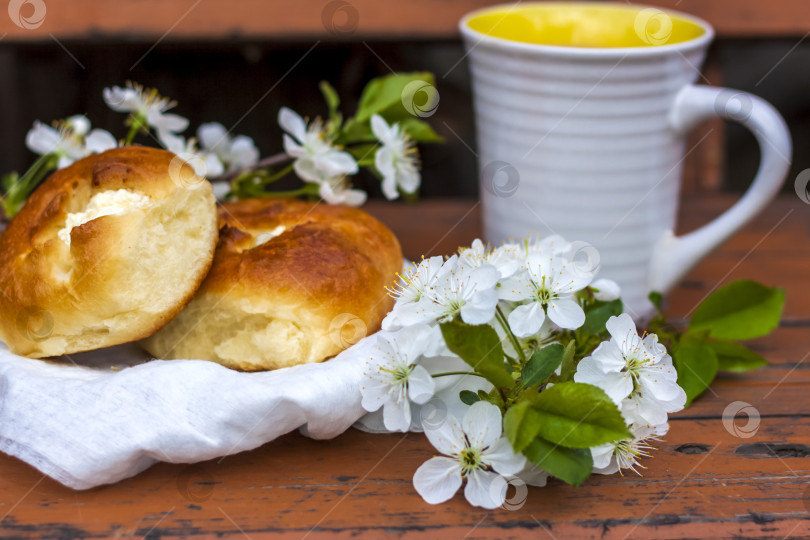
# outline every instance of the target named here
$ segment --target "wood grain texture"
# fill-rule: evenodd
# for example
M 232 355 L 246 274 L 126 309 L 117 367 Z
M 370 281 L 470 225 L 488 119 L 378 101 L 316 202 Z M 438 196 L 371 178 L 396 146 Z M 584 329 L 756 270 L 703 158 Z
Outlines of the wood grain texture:
M 497 3 L 490 0 L 302 0 L 293 3 L 277 0 L 120 0 L 113 2 L 101 2 L 97 0 L 49 0 L 41 26 L 29 29 L 12 23 L 4 14 L 0 26 L 0 33 L 6 33 L 6 40 L 49 40 L 52 35 L 60 39 L 85 39 L 90 38 L 195 40 L 241 38 L 322 38 L 326 39 L 407 38 L 448 38 L 457 36 L 457 23 L 461 16 L 472 10 Z M 709 21 L 721 36 L 803 36 L 810 28 L 810 13 L 804 0 L 710 0 L 646 0 L 643 4 L 672 8 L 697 15 Z M 21 9 L 25 18 L 36 17 L 31 1 Z M 31 27 L 39 21 L 32 20 Z
M 151 538 L 209 537 L 348 538 L 360 537 L 421 539 L 446 538 L 634 538 L 807 537 L 810 533 L 810 304 L 806 284 L 810 260 L 805 243 L 810 229 L 810 208 L 793 197 L 784 197 L 697 267 L 671 297 L 670 314 L 676 318 L 719 282 L 752 277 L 788 288 L 788 315 L 776 333 L 750 343 L 771 365 L 754 373 L 720 376 L 711 389 L 689 409 L 671 417 L 672 429 L 647 464 L 644 479 L 633 475 L 594 476 L 580 489 L 552 480 L 546 488 L 530 488 L 520 509 L 487 511 L 470 507 L 460 495 L 441 507 L 425 504 L 412 488 L 411 479 L 416 468 L 434 453 L 423 435 L 371 435 L 351 430 L 332 441 L 315 441 L 291 434 L 251 452 L 194 465 L 161 464 L 116 485 L 77 493 L 59 485 L 15 459 L 0 455 L 0 536 L 145 536 Z M 398 233 L 408 256 L 449 252 L 480 234 L 479 210 L 475 201 L 422 201 L 418 208 L 374 202 L 369 209 Z M 728 195 L 686 199 L 681 219 L 686 229 L 706 221 L 733 201 Z M 756 429 L 747 432 L 743 416 L 727 431 L 722 420 L 724 409 L 737 400 L 751 405 L 761 415 Z

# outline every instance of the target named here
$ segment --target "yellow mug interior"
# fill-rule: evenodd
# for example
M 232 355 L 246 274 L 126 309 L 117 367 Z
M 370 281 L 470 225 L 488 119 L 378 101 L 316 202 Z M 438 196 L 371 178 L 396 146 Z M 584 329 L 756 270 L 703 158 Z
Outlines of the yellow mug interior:
M 698 38 L 706 33 L 704 27 L 697 23 L 672 13 L 653 8 L 594 4 L 590 3 L 547 3 L 509 6 L 487 10 L 471 17 L 466 23 L 470 29 L 492 37 L 523 43 L 586 48 L 612 48 L 649 47 L 682 43 Z

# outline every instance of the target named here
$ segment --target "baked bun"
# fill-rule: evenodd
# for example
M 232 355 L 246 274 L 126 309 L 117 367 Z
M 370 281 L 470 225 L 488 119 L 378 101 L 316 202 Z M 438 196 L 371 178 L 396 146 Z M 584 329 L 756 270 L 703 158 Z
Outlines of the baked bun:
M 211 265 L 218 232 L 216 208 L 211 184 L 195 175 L 191 167 L 169 151 L 131 146 L 92 155 L 52 174 L 34 193 L 8 225 L 0 240 L 0 337 L 14 353 L 36 358 L 85 351 L 141 339 L 156 331 L 178 313 L 191 298 Z
M 236 369 L 247 371 L 265 370 L 325 360 L 377 330 L 393 302 L 385 290 L 402 266 L 401 250 L 396 237 L 373 217 L 356 208 L 304 202 L 290 199 L 251 199 L 225 204 L 220 208 L 220 236 L 212 268 L 194 298 L 184 310 L 160 331 L 142 342 L 143 347 L 158 359 L 205 359 Z

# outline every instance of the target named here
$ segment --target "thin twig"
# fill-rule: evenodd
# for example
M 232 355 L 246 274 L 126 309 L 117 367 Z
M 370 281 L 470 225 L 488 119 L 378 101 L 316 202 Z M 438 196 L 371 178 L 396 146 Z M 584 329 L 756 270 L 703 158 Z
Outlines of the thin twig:
M 212 181 L 227 181 L 229 182 L 240 175 L 250 171 L 281 164 L 286 162 L 292 160 L 292 157 L 285 153 L 281 153 L 262 159 L 252 166 L 242 168 L 222 175 L 213 179 Z

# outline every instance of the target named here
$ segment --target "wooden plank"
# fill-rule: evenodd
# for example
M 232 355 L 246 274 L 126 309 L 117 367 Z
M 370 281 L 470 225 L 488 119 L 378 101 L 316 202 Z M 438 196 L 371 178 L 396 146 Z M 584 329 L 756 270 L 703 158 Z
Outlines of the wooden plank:
M 810 514 L 807 500 L 810 481 L 810 426 L 790 418 L 766 418 L 755 436 L 744 440 L 731 434 L 716 420 L 677 420 L 650 460 L 643 479 L 634 475 L 594 476 L 581 488 L 573 488 L 553 479 L 546 488 L 529 488 L 520 509 L 488 511 L 470 507 L 460 494 L 446 504 L 434 507 L 423 502 L 413 488 L 410 480 L 417 467 L 435 453 L 422 435 L 369 435 L 352 430 L 332 441 L 313 441 L 293 434 L 255 451 L 192 466 L 161 464 L 116 486 L 75 493 L 47 479 L 39 483 L 40 474 L 5 457 L 0 458 L 3 482 L 0 530 L 9 535 L 35 532 L 39 535 L 182 537 L 200 535 L 252 535 L 285 532 L 287 537 L 363 534 L 378 537 L 432 538 L 437 536 L 461 538 L 473 531 L 476 537 L 544 537 L 543 530 L 555 537 L 622 538 L 627 535 L 662 538 L 810 534 Z M 766 441 L 776 453 L 768 454 Z
M 16 0 L 12 5 L 22 5 L 22 18 L 15 23 L 4 15 L 0 24 L 0 34 L 5 33 L 6 41 L 50 40 L 52 35 L 60 39 L 108 38 L 150 40 L 160 39 L 183 40 L 246 38 L 321 38 L 328 39 L 405 38 L 416 39 L 457 37 L 457 20 L 468 11 L 494 4 L 491 0 L 323 0 L 302 0 L 292 3 L 279 0 L 243 0 L 237 3 L 227 0 L 121 0 L 113 2 L 100 2 L 96 0 L 42 0 L 24 3 Z M 803 0 L 711 0 L 650 0 L 642 3 L 677 9 L 703 17 L 715 26 L 719 36 L 803 36 L 810 28 L 810 11 Z M 34 11 L 35 4 L 45 5 L 44 17 Z

